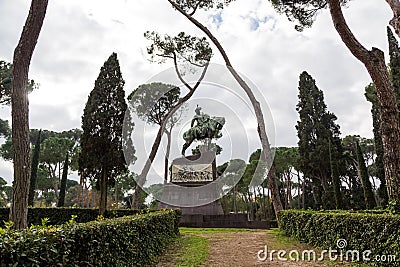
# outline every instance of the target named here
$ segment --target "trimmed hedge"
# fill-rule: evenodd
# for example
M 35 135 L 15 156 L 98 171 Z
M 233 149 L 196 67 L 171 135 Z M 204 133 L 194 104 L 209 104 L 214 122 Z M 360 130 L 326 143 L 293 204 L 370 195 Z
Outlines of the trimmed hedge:
M 78 223 L 70 222 L 60 226 L 35 226 L 22 231 L 15 231 L 9 228 L 0 230 L 0 266 L 145 266 L 151 264 L 171 240 L 179 234 L 178 225 L 181 212 L 177 210 L 164 210 L 147 214 L 95 221 L 84 223 Z
M 285 210 L 278 213 L 280 228 L 285 234 L 298 240 L 319 247 L 326 249 L 330 248 L 337 249 L 337 240 L 344 239 L 348 242 L 344 250 L 358 250 L 360 254 L 364 251 L 368 250 L 372 251 L 371 259 L 378 255 L 395 255 L 396 262 L 386 263 L 392 266 L 400 266 L 400 216 L 389 214 L 378 214 L 363 212 L 358 213 L 342 211 L 328 212 L 289 210 Z M 381 267 L 381 264 L 377 263 Z
M 28 225 L 37 225 L 41 224 L 41 220 L 45 218 L 49 219 L 48 225 L 58 225 L 63 224 L 70 220 L 73 214 L 77 216 L 76 222 L 82 223 L 92 221 L 96 219 L 99 215 L 99 209 L 79 208 L 64 208 L 28 208 Z M 139 213 L 139 210 L 127 209 L 120 209 L 116 210 L 107 210 L 105 216 L 107 218 L 113 218 L 125 216 L 135 215 Z M 4 226 L 4 222 L 9 221 L 9 208 L 0 208 L 0 226 Z

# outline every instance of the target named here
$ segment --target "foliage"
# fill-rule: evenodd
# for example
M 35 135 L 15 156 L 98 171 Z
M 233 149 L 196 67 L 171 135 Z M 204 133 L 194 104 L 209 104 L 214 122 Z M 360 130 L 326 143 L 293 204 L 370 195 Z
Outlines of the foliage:
M 3 104 L 9 105 L 11 102 L 11 94 L 12 82 L 9 82 L 9 83 L 1 85 L 0 83 L 0 105 Z M 12 67 L 13 67 L 12 63 L 9 63 L 2 60 L 0 60 L 0 82 L 6 79 L 11 79 L 12 75 Z M 28 80 L 28 84 L 27 88 L 28 92 L 29 93 L 36 89 L 38 89 L 39 85 L 32 80 Z
M 151 41 L 151 45 L 147 47 L 147 52 L 151 57 L 151 61 L 155 62 L 164 63 L 169 58 L 179 61 L 187 62 L 197 66 L 205 66 L 210 60 L 212 56 L 212 50 L 207 41 L 206 38 L 199 38 L 188 35 L 181 31 L 177 36 L 173 37 L 166 35 L 162 36 L 155 32 L 151 32 L 147 31 L 144 35 L 147 39 Z
M 41 132 L 40 130 L 33 150 L 33 153 L 31 161 L 31 167 L 30 186 L 28 200 L 28 206 L 33 206 L 34 204 L 34 199 L 35 191 L 37 183 L 37 174 L 39 162 L 40 152 L 41 136 Z
M 357 163 L 358 161 L 359 170 L 364 191 L 364 197 L 367 209 L 373 209 L 376 205 L 371 183 L 369 179 L 369 175 L 365 163 L 364 157 L 363 157 L 361 148 L 358 142 L 357 141 L 356 145 Z
M 288 17 L 289 21 L 296 21 L 299 23 L 295 25 L 295 30 L 301 31 L 305 28 L 311 27 L 315 19 L 315 18 L 319 11 L 328 7 L 328 0 L 269 0 L 273 5 L 274 7 L 279 13 L 284 14 Z M 350 0 L 339 0 L 342 5 L 346 4 Z
M 111 219 L 102 219 L 85 223 L 74 223 L 73 220 L 61 226 L 34 226 L 21 231 L 14 231 L 8 228 L 0 230 L 0 266 L 8 266 L 15 264 L 22 266 L 56 266 L 60 264 L 64 266 L 140 266 L 151 264 L 168 244 L 178 233 L 178 225 L 180 214 L 178 210 L 166 210 L 147 214 Z
M 146 122 L 150 124 L 154 124 L 161 125 L 164 120 L 165 120 L 165 116 L 176 104 L 179 101 L 180 91 L 179 87 L 173 85 L 157 82 L 147 84 L 142 84 L 129 95 L 128 99 L 135 114 L 141 119 Z
M 300 121 L 298 121 L 296 127 L 299 140 L 298 142 L 300 159 L 299 164 L 299 168 L 305 176 L 311 179 L 313 184 L 313 190 L 316 202 L 316 209 L 323 205 L 326 208 L 342 205 L 340 189 L 339 187 L 341 183 L 339 179 L 342 170 L 337 170 L 338 175 L 332 174 L 331 162 L 335 163 L 334 168 L 340 168 L 342 159 L 343 149 L 341 145 L 339 126 L 335 122 L 338 118 L 332 113 L 327 111 L 327 107 L 324 101 L 323 93 L 316 85 L 315 81 L 306 71 L 300 74 L 299 87 L 299 102 L 296 109 L 299 113 Z M 334 191 L 335 203 L 330 201 L 333 197 L 331 191 Z
M 5 143 L 0 146 L 0 155 L 4 160 L 8 161 L 12 161 L 13 159 L 13 149 L 12 142 L 11 138 L 10 138 L 6 140 Z
M 229 4 L 229 3 L 235 1 L 233 0 L 173 0 L 173 2 L 187 13 L 189 13 L 192 15 L 199 9 L 207 10 L 213 8 L 217 8 L 219 9 L 224 7 L 224 6 Z
M 9 126 L 9 124 L 7 120 L 4 120 L 0 119 L 0 138 L 8 138 L 11 134 L 11 130 Z
M 1 176 L 0 179 L 0 207 L 8 206 L 6 205 L 9 203 L 10 203 L 12 196 L 12 190 L 13 190 L 12 186 L 7 186 L 7 182 Z M 8 217 L 5 219 L 8 220 Z
M 95 82 L 95 85 L 88 98 L 82 118 L 82 125 L 83 133 L 81 137 L 81 151 L 79 159 L 79 171 L 82 176 L 86 178 L 95 179 L 99 185 L 101 194 L 100 203 L 100 209 L 104 211 L 106 207 L 106 202 L 107 184 L 113 185 L 115 177 L 127 169 L 123 153 L 123 144 L 122 135 L 125 112 L 127 108 L 125 100 L 125 93 L 123 89 L 124 83 L 116 53 L 112 53 L 101 69 L 98 77 Z
M 83 223 L 95 220 L 99 216 L 99 212 L 97 209 L 83 208 L 64 208 L 60 207 L 42 208 L 33 208 L 29 207 L 28 212 L 28 224 L 36 225 L 40 224 L 42 219 L 48 218 L 48 225 L 60 225 L 66 223 L 72 216 L 76 216 L 76 222 Z M 139 211 L 132 209 L 119 209 L 115 210 L 108 210 L 103 217 L 108 218 L 114 218 L 126 216 L 135 215 L 139 213 Z M 8 221 L 9 212 L 9 208 L 0 208 L 0 225 L 3 225 L 3 223 Z M 153 212 L 153 210 L 146 210 L 145 213 Z
M 365 89 L 365 96 L 367 101 L 371 102 L 372 106 L 371 110 L 373 122 L 373 129 L 375 148 L 375 152 L 376 156 L 374 170 L 374 176 L 380 180 L 380 186 L 378 190 L 378 195 L 381 200 L 383 206 L 388 205 L 388 194 L 386 184 L 385 174 L 383 160 L 383 156 L 384 152 L 383 147 L 382 134 L 380 124 L 380 120 L 378 103 L 377 94 L 376 88 L 374 84 L 369 84 Z
M 340 211 L 328 212 L 286 210 L 279 213 L 279 224 L 282 231 L 288 236 L 293 237 L 300 241 L 305 242 L 318 247 L 337 249 L 337 239 L 345 239 L 347 242 L 346 250 L 357 250 L 361 253 L 367 250 L 373 251 L 369 258 L 373 259 L 377 255 L 396 255 L 396 260 L 400 259 L 400 246 L 398 241 L 400 237 L 400 215 L 385 214 L 377 214 L 369 212 L 365 213 L 356 213 Z M 389 266 L 400 266 L 400 262 L 391 262 Z

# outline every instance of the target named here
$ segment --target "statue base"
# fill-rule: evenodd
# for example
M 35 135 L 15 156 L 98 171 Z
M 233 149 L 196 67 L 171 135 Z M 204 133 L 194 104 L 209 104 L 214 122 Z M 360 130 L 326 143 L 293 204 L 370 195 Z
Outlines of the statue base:
M 216 194 L 216 191 L 210 190 L 196 190 L 196 186 L 191 185 L 177 187 L 176 185 L 172 184 L 166 184 L 163 188 L 163 193 L 160 202 L 159 207 L 160 209 L 167 208 L 180 208 L 183 215 L 191 215 L 195 214 L 210 215 L 224 215 L 220 200 Z M 209 202 L 208 200 L 214 200 Z M 186 189 L 190 188 L 191 190 Z M 173 203 L 175 204 L 168 204 Z

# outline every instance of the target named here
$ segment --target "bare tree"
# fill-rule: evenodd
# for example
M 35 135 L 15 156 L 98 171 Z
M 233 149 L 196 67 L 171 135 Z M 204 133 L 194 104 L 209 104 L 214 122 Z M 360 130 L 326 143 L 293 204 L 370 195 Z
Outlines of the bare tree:
M 12 79 L 12 94 L 11 98 L 12 108 L 12 141 L 14 152 L 13 160 L 14 168 L 14 176 L 13 195 L 10 213 L 10 219 L 14 224 L 14 229 L 21 229 L 27 227 L 28 198 L 30 183 L 30 157 L 29 134 L 29 107 L 27 93 L 28 75 L 30 63 L 44 20 L 48 4 L 48 0 L 32 0 L 28 16 L 18 44 L 14 51 Z

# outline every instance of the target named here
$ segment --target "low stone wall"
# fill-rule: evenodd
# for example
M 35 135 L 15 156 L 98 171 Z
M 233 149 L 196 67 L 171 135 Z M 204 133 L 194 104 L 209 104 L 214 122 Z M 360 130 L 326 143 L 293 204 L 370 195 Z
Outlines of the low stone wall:
M 261 229 L 268 229 L 271 227 L 267 221 L 248 221 L 248 217 L 247 214 L 239 214 L 217 215 L 213 215 L 191 214 L 183 214 L 180 221 L 180 226 L 183 227 L 221 228 L 238 228 Z

